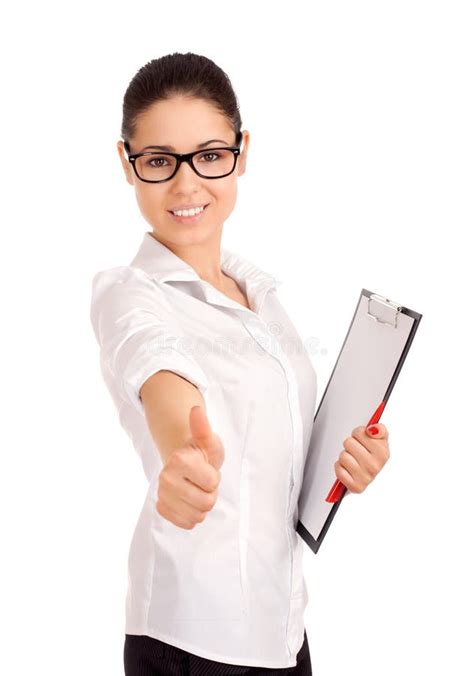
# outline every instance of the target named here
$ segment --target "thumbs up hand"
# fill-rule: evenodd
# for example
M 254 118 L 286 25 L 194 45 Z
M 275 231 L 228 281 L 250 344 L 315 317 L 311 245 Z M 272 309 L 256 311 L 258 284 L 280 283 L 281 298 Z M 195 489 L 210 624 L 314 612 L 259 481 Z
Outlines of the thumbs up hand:
M 181 528 L 192 529 L 198 523 L 202 522 L 217 501 L 217 490 L 221 476 L 219 470 L 223 463 L 225 457 L 223 444 L 219 436 L 213 432 L 204 408 L 200 406 L 192 406 L 189 415 L 189 424 L 191 435 L 186 443 L 169 454 L 167 461 L 159 476 L 156 508 L 159 514 Z

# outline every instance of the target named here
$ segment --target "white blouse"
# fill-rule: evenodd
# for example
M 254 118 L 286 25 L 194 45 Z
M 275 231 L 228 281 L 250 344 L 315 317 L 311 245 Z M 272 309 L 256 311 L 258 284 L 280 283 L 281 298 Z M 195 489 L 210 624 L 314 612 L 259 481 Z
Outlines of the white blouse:
M 270 668 L 292 668 L 304 638 L 304 612 L 308 599 L 302 564 L 304 543 L 295 530 L 298 519 L 297 504 L 316 406 L 317 380 L 309 355 L 277 296 L 276 287 L 282 283 L 249 261 L 221 247 L 221 267 L 245 292 L 252 310 L 231 299 L 198 276 L 195 270 L 146 231 L 140 247 L 130 264 L 100 271 L 93 277 L 90 317 L 100 349 L 100 364 L 103 377 L 117 409 L 120 423 L 130 438 L 142 462 L 149 486 L 132 538 L 128 561 L 125 633 L 150 636 L 204 658 L 231 664 Z M 184 377 L 202 391 L 211 428 L 221 437 L 225 452 L 217 501 L 202 523 L 189 530 L 180 528 L 161 516 L 156 509 L 158 477 L 164 465 L 147 425 L 139 390 L 148 377 L 165 368 Z

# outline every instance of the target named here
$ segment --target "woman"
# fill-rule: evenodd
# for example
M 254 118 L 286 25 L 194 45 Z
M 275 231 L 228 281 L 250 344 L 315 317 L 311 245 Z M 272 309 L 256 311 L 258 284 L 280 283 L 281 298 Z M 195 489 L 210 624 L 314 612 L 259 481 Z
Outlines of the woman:
M 141 213 L 151 227 L 130 264 L 97 272 L 92 285 L 91 319 L 101 350 L 101 369 L 123 425 L 142 460 L 149 487 L 130 547 L 124 659 L 126 676 L 173 674 L 311 674 L 311 663 L 303 616 L 308 597 L 302 569 L 303 543 L 296 533 L 297 503 L 316 404 L 316 373 L 298 335 L 276 294 L 279 281 L 247 259 L 220 247 L 223 225 L 236 204 L 237 179 L 245 172 L 250 132 L 242 131 L 238 104 L 228 77 L 216 64 L 201 55 L 173 53 L 145 64 L 131 81 L 124 97 L 122 135 L 118 150 L 127 181 L 133 186 Z M 387 430 L 380 424 L 374 438 L 361 426 L 346 441 L 334 473 L 351 492 L 361 492 L 388 459 Z

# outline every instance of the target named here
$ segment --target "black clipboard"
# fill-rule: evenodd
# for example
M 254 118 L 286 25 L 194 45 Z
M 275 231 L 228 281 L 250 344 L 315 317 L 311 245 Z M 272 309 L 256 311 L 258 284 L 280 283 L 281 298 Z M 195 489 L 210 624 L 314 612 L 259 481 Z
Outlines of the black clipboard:
M 384 409 L 403 365 L 422 317 L 419 313 L 372 292 L 362 288 L 354 314 L 335 365 L 313 420 L 313 428 L 305 459 L 303 481 L 298 500 L 298 519 L 296 530 L 312 551 L 317 553 L 342 501 L 328 502 L 327 497 L 336 479 L 334 465 L 343 449 L 342 442 L 355 427 L 369 420 L 375 411 Z

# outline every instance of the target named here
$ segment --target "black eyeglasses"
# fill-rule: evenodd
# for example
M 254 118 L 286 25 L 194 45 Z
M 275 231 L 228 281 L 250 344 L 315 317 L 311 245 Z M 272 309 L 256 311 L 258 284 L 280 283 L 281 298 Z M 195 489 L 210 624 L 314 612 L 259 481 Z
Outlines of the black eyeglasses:
M 212 148 L 183 154 L 167 152 L 153 151 L 130 154 L 130 144 L 124 140 L 124 147 L 129 161 L 132 165 L 137 177 L 144 182 L 157 183 L 167 181 L 175 176 L 182 162 L 187 162 L 198 176 L 208 179 L 215 179 L 227 176 L 234 171 L 239 154 L 242 140 L 242 133 L 238 132 L 236 139 L 237 146 Z

